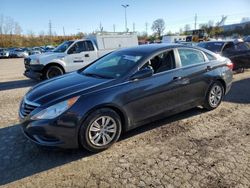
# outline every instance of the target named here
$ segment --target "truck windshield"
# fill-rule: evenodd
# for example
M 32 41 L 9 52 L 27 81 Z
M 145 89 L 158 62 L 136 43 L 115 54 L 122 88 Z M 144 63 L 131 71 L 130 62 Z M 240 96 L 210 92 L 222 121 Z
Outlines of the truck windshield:
M 123 76 L 130 71 L 133 67 L 137 65 L 138 61 L 142 58 L 142 55 L 133 53 L 134 52 L 113 52 L 102 58 L 98 60 L 94 63 L 82 71 L 82 74 L 88 76 L 104 78 L 109 79 L 114 79 Z
M 64 42 L 58 46 L 58 47 L 53 50 L 53 52 L 55 52 L 62 53 L 66 51 L 67 49 L 74 41 L 66 41 Z

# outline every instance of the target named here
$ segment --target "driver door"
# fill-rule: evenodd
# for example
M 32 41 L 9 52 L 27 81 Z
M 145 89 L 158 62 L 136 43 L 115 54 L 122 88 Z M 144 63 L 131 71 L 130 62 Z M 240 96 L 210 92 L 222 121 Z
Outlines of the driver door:
M 64 60 L 66 64 L 67 69 L 69 72 L 77 70 L 87 65 L 93 61 L 97 58 L 96 50 L 95 50 L 93 45 L 91 41 L 79 41 L 75 43 L 67 52 L 68 55 L 64 58 Z

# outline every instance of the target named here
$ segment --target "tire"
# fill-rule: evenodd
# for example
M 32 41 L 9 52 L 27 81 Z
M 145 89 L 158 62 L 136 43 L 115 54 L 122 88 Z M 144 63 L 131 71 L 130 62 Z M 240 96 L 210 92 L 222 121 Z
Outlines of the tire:
M 48 79 L 58 76 L 63 75 L 64 73 L 63 69 L 61 67 L 54 65 L 53 66 L 49 66 L 49 67 L 45 69 L 43 77 L 43 79 Z
M 114 111 L 111 109 L 107 108 L 103 108 L 98 110 L 97 110 L 89 115 L 82 125 L 79 132 L 79 142 L 81 146 L 88 150 L 92 152 L 99 152 L 104 150 L 108 148 L 118 140 L 120 136 L 122 128 L 120 116 Z
M 242 68 L 238 68 L 238 69 L 234 71 L 237 73 L 244 73 L 245 69 L 243 67 Z
M 223 98 L 224 94 L 224 88 L 221 82 L 217 81 L 213 83 L 209 88 L 207 92 L 205 100 L 203 106 L 205 109 L 210 110 L 216 109 L 220 104 Z

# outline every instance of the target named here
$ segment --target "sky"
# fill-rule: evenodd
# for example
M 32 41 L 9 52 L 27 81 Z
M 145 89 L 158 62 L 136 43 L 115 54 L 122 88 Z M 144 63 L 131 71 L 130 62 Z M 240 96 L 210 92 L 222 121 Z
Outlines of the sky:
M 208 22 L 210 20 L 216 22 L 220 20 L 222 15 L 226 15 L 227 17 L 225 24 L 239 23 L 243 17 L 250 17 L 250 0 L 211 0 L 207 1 L 203 0 L 0 0 L 0 15 L 12 17 L 21 26 L 24 35 L 31 32 L 38 34 L 42 32 L 48 33 L 49 29 L 49 22 L 51 19 L 52 30 L 53 34 L 55 32 L 59 35 L 63 35 L 63 27 L 66 35 L 75 34 L 79 32 L 93 32 L 99 28 L 100 23 L 105 31 L 113 31 L 113 25 L 115 25 L 115 31 L 125 31 L 125 9 L 120 5 L 124 4 L 128 4 L 127 13 L 127 19 L 129 31 L 133 31 L 133 22 L 137 32 L 146 32 L 146 23 L 148 23 L 148 33 L 152 33 L 151 27 L 154 20 L 161 18 L 165 21 L 166 26 L 165 33 L 171 30 L 173 32 L 178 32 L 180 28 L 184 28 L 185 24 L 190 24 L 192 30 L 194 27 L 194 18 L 197 13 L 197 25 Z

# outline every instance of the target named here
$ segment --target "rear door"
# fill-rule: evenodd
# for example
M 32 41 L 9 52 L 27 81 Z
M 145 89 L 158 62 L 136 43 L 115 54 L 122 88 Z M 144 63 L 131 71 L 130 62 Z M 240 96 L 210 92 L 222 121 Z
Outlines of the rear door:
M 183 85 L 182 92 L 186 93 L 185 94 L 182 99 L 183 103 L 183 105 L 192 106 L 200 105 L 200 103 L 204 100 L 209 83 L 209 78 L 206 76 L 207 72 L 211 71 L 213 67 L 209 66 L 208 60 L 204 53 L 201 51 L 196 49 L 188 48 L 178 48 L 179 60 L 180 60 L 181 68 L 178 77 L 180 81 L 186 81 Z

